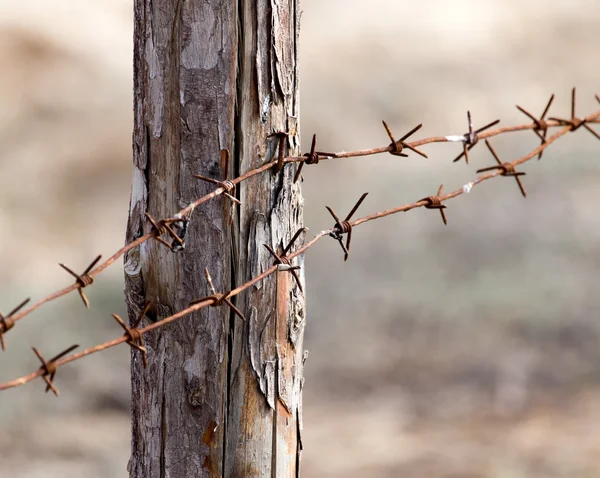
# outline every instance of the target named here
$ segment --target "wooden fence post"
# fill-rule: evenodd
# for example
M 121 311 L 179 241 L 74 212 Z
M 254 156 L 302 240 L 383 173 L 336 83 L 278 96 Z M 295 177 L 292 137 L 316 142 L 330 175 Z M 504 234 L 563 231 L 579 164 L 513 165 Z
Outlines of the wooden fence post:
M 224 0 L 135 0 L 133 178 L 127 235 L 128 242 L 152 230 L 146 212 L 156 219 L 169 216 L 215 187 L 194 177 L 198 174 L 221 180 L 226 169 L 219 150 L 228 149 L 232 157 L 229 178 L 277 157 L 281 146 L 286 156 L 298 154 L 298 118 L 299 114 L 297 44 L 299 16 L 297 0 L 228 1 Z M 301 394 L 303 381 L 305 300 L 302 285 L 305 277 L 300 269 L 298 284 L 290 272 L 279 272 L 252 287 L 234 299 L 247 320 L 241 321 L 228 306 L 209 307 L 147 335 L 148 364 L 145 369 L 137 353 L 132 355 L 132 455 L 129 466 L 130 476 L 139 478 L 162 477 L 298 477 L 301 446 Z M 185 236 L 185 248 L 177 253 L 152 240 L 129 252 L 125 258 L 126 292 L 130 322 L 148 301 L 152 301 L 148 320 L 157 320 L 186 306 L 191 300 L 211 294 L 203 269 L 208 268 L 217 292 L 227 292 L 273 264 L 274 260 L 264 243 L 280 254 L 303 224 L 300 182 L 293 183 L 296 166 L 288 165 L 278 173 L 255 176 L 236 188 L 241 207 L 221 196 L 193 210 Z

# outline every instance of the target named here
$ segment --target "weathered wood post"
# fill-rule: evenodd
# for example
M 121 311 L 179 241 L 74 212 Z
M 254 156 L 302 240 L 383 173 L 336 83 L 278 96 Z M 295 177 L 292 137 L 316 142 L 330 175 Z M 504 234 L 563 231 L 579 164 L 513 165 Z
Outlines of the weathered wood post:
M 297 121 L 299 116 L 297 46 L 299 15 L 296 0 L 229 1 L 225 0 L 135 0 L 133 180 L 127 235 L 128 242 L 151 229 L 143 213 L 159 218 L 170 216 L 214 187 L 193 177 L 194 173 L 221 179 L 220 149 L 228 149 L 234 162 L 228 176 L 232 177 L 277 157 L 281 132 L 288 135 L 283 144 L 286 155 L 298 155 Z M 138 355 L 132 355 L 132 456 L 129 466 L 131 477 L 297 477 L 301 447 L 301 396 L 303 364 L 304 295 L 289 272 L 278 272 L 236 298 L 236 305 L 245 313 L 245 323 L 225 307 L 210 307 L 148 335 L 148 366 L 144 369 Z M 223 195 L 193 211 L 187 232 L 185 250 L 174 253 L 154 240 L 146 243 L 126 255 L 126 293 L 131 321 L 147 301 L 152 301 L 149 318 L 160 318 L 186 307 L 191 300 L 210 294 L 203 271 L 208 267 L 217 291 L 226 292 L 274 263 L 264 243 L 280 251 L 302 225 L 302 201 L 299 184 L 292 183 L 296 167 L 288 165 L 281 172 L 257 176 L 237 187 L 237 195 L 242 203 L 231 225 L 229 211 L 232 205 Z

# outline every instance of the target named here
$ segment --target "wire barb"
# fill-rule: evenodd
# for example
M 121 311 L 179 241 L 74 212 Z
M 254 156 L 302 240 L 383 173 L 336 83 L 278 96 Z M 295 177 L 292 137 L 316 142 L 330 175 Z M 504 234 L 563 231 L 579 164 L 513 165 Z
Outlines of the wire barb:
M 336 222 L 330 236 L 338 241 L 344 253 L 344 261 L 347 261 L 349 256 L 352 234 L 352 225 L 349 221 L 362 203 L 368 194 L 366 191 L 360 198 L 352 209 L 343 221 L 340 220 L 333 210 L 333 209 L 328 206 L 326 208 Z M 347 234 L 346 244 L 343 243 L 343 234 Z
M 219 307 L 224 303 L 228 305 L 235 314 L 240 318 L 245 321 L 246 320 L 243 314 L 232 302 L 229 297 L 230 292 L 224 293 L 218 293 L 215 288 L 212 279 L 208 270 L 208 268 L 205 268 L 205 275 L 211 295 L 203 297 L 199 299 L 193 300 L 189 305 L 194 305 L 203 302 L 210 301 L 210 307 Z
M 56 361 L 69 353 L 79 347 L 79 345 L 73 345 L 67 349 L 47 361 L 43 357 L 36 347 L 31 348 L 42 364 L 40 368 L 43 372 L 41 376 L 46 383 L 46 387 L 45 392 L 52 391 L 57 398 L 60 394 L 58 388 L 54 384 L 54 380 L 57 368 Z
M 403 157 L 408 157 L 408 154 L 402 152 L 405 147 L 425 158 L 429 158 L 426 154 L 416 148 L 405 142 L 405 140 L 411 136 L 424 125 L 420 124 L 415 127 L 403 136 L 397 141 L 395 139 L 389 127 L 386 122 L 382 120 L 383 125 L 391 141 L 390 147 L 390 154 Z
M 502 176 L 510 177 L 514 177 L 518 185 L 522 195 L 526 198 L 526 192 L 524 187 L 519 177 L 527 174 L 525 172 L 517 171 L 515 170 L 515 166 L 509 162 L 502 162 L 488 140 L 485 140 L 486 145 L 491 153 L 495 159 L 498 165 L 479 169 L 475 172 L 479 173 L 497 170 L 501 171 Z
M 4 335 L 15 326 L 15 322 L 12 318 L 12 316 L 25 306 L 30 300 L 30 298 L 27 298 L 21 303 L 12 310 L 5 316 L 0 313 L 0 345 L 3 351 L 7 350 L 6 349 L 6 345 Z
M 235 197 L 236 190 L 236 186 L 234 182 L 228 179 L 230 159 L 230 152 L 226 149 L 221 149 L 221 162 L 223 165 L 223 180 L 218 180 L 197 174 L 193 174 L 196 178 L 216 185 L 224 189 L 223 195 L 229 199 L 232 202 L 240 206 L 242 202 Z
M 144 212 L 145 216 L 152 225 L 152 231 L 154 239 L 167 247 L 173 252 L 184 249 L 185 245 L 183 238 L 178 235 L 171 226 L 172 224 L 186 221 L 182 218 L 168 218 L 157 221 L 147 212 Z M 170 244 L 160 236 L 166 235 L 165 234 L 169 235 L 173 242 Z
M 193 175 L 198 179 L 217 185 L 223 189 L 222 195 L 226 197 L 229 201 L 235 205 L 241 205 L 241 201 L 236 197 L 236 184 L 228 178 L 230 166 L 230 153 L 228 149 L 222 149 L 220 153 L 220 162 L 223 172 L 223 179 L 221 180 L 210 178 L 197 174 Z M 229 224 L 232 225 L 233 223 L 235 212 L 235 206 L 233 206 L 228 214 L 229 218 Z
M 555 97 L 554 92 L 550 98 L 540 118 L 538 119 L 529 112 L 520 106 L 516 104 L 516 108 L 532 120 L 535 126 L 533 130 L 536 135 L 541 139 L 541 144 L 545 144 L 548 130 L 548 124 L 545 119 L 546 114 L 548 113 L 551 106 Z M 543 153 L 543 149 L 538 155 L 538 160 L 541 160 Z
M 62 268 L 76 279 L 77 289 L 80 296 L 85 306 L 85 307 L 89 309 L 89 301 L 83 290 L 86 287 L 92 284 L 94 280 L 92 276 L 88 274 L 93 268 L 100 260 L 102 256 L 99 254 L 85 270 L 81 275 L 77 274 L 60 262 L 59 265 Z
M 144 342 L 142 333 L 138 329 L 138 328 L 145 316 L 151 306 L 151 302 L 149 301 L 142 310 L 131 327 L 127 326 L 127 325 L 120 316 L 116 314 L 112 314 L 112 316 L 123 329 L 125 332 L 124 334 L 128 339 L 126 343 L 135 349 L 141 352 L 144 368 L 147 368 L 147 350 Z
M 446 215 L 444 209 L 448 208 L 446 205 L 442 204 L 442 200 L 440 196 L 442 192 L 443 188 L 443 183 L 438 190 L 437 195 L 433 196 L 426 197 L 419 200 L 418 202 L 427 201 L 427 203 L 424 207 L 428 209 L 437 209 L 440 211 L 442 219 L 445 225 L 447 225 L 447 220 Z
M 285 164 L 285 158 L 286 148 L 288 141 L 288 132 L 283 131 L 279 131 L 272 134 L 271 136 L 277 136 L 279 139 L 278 150 L 278 154 L 277 165 L 273 169 L 273 174 L 279 173 L 283 168 Z
M 463 152 L 456 157 L 452 162 L 457 162 L 464 156 L 467 164 L 469 164 L 469 153 L 472 148 L 478 143 L 479 139 L 479 133 L 484 131 L 499 123 L 501 120 L 496 120 L 474 131 L 470 111 L 467 111 L 468 125 L 468 132 L 463 135 Z
M 300 266 L 293 266 L 290 260 L 287 255 L 294 243 L 302 233 L 306 233 L 308 230 L 308 228 L 304 227 L 297 231 L 286 247 L 285 247 L 282 252 L 279 256 L 272 247 L 268 244 L 264 244 L 265 247 L 275 260 L 274 265 L 283 265 L 288 266 L 285 271 L 289 271 L 292 274 L 297 285 L 301 293 L 303 293 L 303 288 L 299 277 L 296 271 L 300 269 Z
M 321 157 L 336 157 L 336 153 L 332 153 L 322 152 L 316 151 L 316 147 L 317 137 L 315 133 L 313 135 L 310 152 L 303 155 L 303 161 L 301 161 L 299 166 L 294 177 L 293 183 L 296 183 L 301 176 L 301 172 L 305 164 L 313 165 L 319 163 Z
M 598 139 L 600 139 L 600 135 L 589 126 L 586 119 L 578 118 L 576 115 L 576 88 L 574 87 L 571 93 L 571 119 L 565 119 L 557 118 L 553 117 L 548 119 L 558 121 L 562 126 L 571 126 L 571 131 L 575 131 L 582 126 Z

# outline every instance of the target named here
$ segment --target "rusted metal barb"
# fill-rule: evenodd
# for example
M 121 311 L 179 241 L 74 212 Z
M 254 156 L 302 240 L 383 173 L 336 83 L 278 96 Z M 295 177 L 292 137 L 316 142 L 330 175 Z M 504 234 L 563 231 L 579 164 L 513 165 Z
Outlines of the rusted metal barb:
M 228 178 L 229 174 L 230 156 L 230 152 L 226 149 L 222 149 L 220 154 L 221 166 L 223 170 L 223 180 L 218 180 L 195 174 L 194 177 L 209 183 L 214 184 L 223 189 L 222 195 L 226 197 L 229 201 L 235 205 L 241 205 L 241 201 L 236 198 L 236 184 Z M 229 213 L 225 213 L 230 217 L 228 221 L 230 225 L 233 224 L 235 210 L 233 205 Z
M 338 241 L 344 253 L 344 261 L 347 261 L 349 256 L 352 234 L 352 225 L 349 221 L 353 215 L 362 203 L 368 194 L 366 191 L 360 198 L 350 212 L 342 222 L 340 220 L 333 210 L 330 206 L 325 206 L 336 222 L 333 229 L 329 235 Z M 343 243 L 343 234 L 347 234 L 346 244 Z
M 128 340 L 126 343 L 137 350 L 141 351 L 144 369 L 147 365 L 147 350 L 144 343 L 142 334 L 138 328 L 145 316 L 151 306 L 151 302 L 148 302 L 142 311 L 141 311 L 133 325 L 129 327 L 118 314 L 112 314 L 112 316 L 123 329 Z
M 576 88 L 574 87 L 571 93 L 571 118 L 567 119 L 551 117 L 549 119 L 557 121 L 562 125 L 569 126 L 571 127 L 571 131 L 575 131 L 582 126 L 598 139 L 600 139 L 600 135 L 590 127 L 587 123 L 587 119 L 583 118 L 578 118 L 576 115 Z
M 550 98 L 540 118 L 539 119 L 534 116 L 526 110 L 520 106 L 516 105 L 517 109 L 530 118 L 534 122 L 535 126 L 533 130 L 536 134 L 541 140 L 541 144 L 545 144 L 549 125 L 545 119 L 546 114 L 548 113 L 551 106 L 555 97 L 554 92 Z M 544 151 L 541 151 L 538 156 L 538 160 L 541 160 Z
M 398 140 L 396 141 L 389 127 L 385 121 L 382 121 L 384 127 L 391 141 L 390 148 L 390 154 L 403 157 L 408 157 L 408 154 L 403 153 L 403 149 L 407 148 L 425 158 L 429 158 L 426 154 L 416 148 L 405 142 L 406 138 L 407 139 L 422 127 L 422 124 L 420 124 L 415 127 L 403 136 Z
M 67 349 L 47 361 L 43 357 L 39 351 L 34 347 L 31 348 L 42 364 L 40 368 L 42 372 L 41 376 L 47 385 L 45 390 L 46 394 L 51 389 L 57 398 L 60 394 L 58 389 L 53 383 L 56 373 L 57 368 L 56 361 L 69 353 L 79 347 L 79 345 L 73 345 Z
M 447 220 L 446 215 L 444 210 L 448 207 L 442 203 L 441 195 L 443 188 L 443 183 L 438 190 L 437 195 L 433 196 L 426 197 L 419 200 L 418 202 L 426 201 L 428 203 L 424 207 L 428 209 L 438 209 L 440 212 L 443 221 L 446 226 L 447 224 Z
M 478 143 L 479 139 L 479 133 L 484 131 L 499 123 L 501 120 L 496 120 L 474 131 L 470 111 L 467 111 L 468 125 L 468 132 L 464 134 L 462 139 L 463 145 L 463 152 L 456 157 L 452 162 L 457 162 L 464 156 L 467 164 L 469 164 L 469 153 L 472 148 Z
M 100 260 L 102 256 L 98 255 L 94 260 L 85 270 L 81 275 L 77 274 L 60 262 L 59 265 L 62 268 L 76 279 L 77 289 L 80 296 L 85 306 L 85 307 L 89 309 L 89 301 L 84 292 L 83 289 L 93 283 L 94 279 L 89 273 L 93 268 Z
M 303 288 L 299 277 L 296 271 L 301 268 L 298 266 L 293 266 L 290 260 L 287 256 L 287 252 L 289 252 L 294 243 L 302 233 L 306 233 L 309 229 L 304 227 L 298 230 L 288 244 L 283 250 L 280 256 L 269 244 L 264 244 L 265 247 L 273 257 L 275 261 L 274 264 L 278 265 L 282 265 L 289 266 L 287 269 L 293 276 L 296 283 L 300 291 L 303 293 Z
M 278 151 L 278 157 L 276 166 L 273 169 L 273 174 L 279 173 L 285 164 L 285 158 L 286 148 L 288 140 L 288 132 L 284 131 L 278 131 L 269 136 L 275 136 L 279 138 Z
M 316 147 L 317 137 L 315 133 L 312 139 L 310 152 L 303 155 L 303 160 L 300 164 L 296 172 L 293 182 L 296 183 L 301 176 L 301 172 L 305 164 L 313 165 L 314 164 L 318 164 L 321 157 L 336 157 L 335 153 L 329 153 L 316 151 Z
M 148 212 L 144 212 L 145 216 L 151 224 L 154 239 L 167 247 L 173 252 L 175 252 L 184 248 L 184 241 L 174 230 L 171 226 L 171 224 L 184 221 L 182 217 L 176 218 L 169 218 L 156 221 Z M 170 244 L 160 236 L 166 235 L 165 234 L 169 235 L 174 242 Z M 176 249 L 175 245 L 179 246 Z
M 502 176 L 510 177 L 514 177 L 524 198 L 526 196 L 526 192 L 524 187 L 521 181 L 519 176 L 523 176 L 527 174 L 525 172 L 517 171 L 515 170 L 515 166 L 509 162 L 502 162 L 488 140 L 485 140 L 486 145 L 498 164 L 497 166 L 493 166 L 479 169 L 477 173 L 487 172 L 490 171 L 497 170 L 501 171 Z
M 242 312 L 231 302 L 230 298 L 230 292 L 225 293 L 221 293 L 217 292 L 214 286 L 212 279 L 208 270 L 208 268 L 205 268 L 205 274 L 211 295 L 203 297 L 199 299 L 194 300 L 189 304 L 190 306 L 201 303 L 209 300 L 212 307 L 220 307 L 223 303 L 227 304 L 238 317 L 245 321 L 246 320 Z
M 221 150 L 221 161 L 224 165 L 223 180 L 218 180 L 210 178 L 197 174 L 193 176 L 199 179 L 216 185 L 223 188 L 225 190 L 222 194 L 235 204 L 240 205 L 241 203 L 235 196 L 236 187 L 234 182 L 228 179 L 229 166 L 230 162 L 230 153 L 227 149 Z
M 6 350 L 6 347 L 4 335 L 15 326 L 15 322 L 12 317 L 12 316 L 25 306 L 30 300 L 30 298 L 27 298 L 21 303 L 12 310 L 5 316 L 0 313 L 0 344 L 3 351 Z

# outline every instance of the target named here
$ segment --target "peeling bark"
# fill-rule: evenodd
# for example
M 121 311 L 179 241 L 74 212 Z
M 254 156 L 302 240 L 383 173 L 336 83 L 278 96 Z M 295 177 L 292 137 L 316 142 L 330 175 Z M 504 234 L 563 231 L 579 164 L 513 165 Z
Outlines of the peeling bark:
M 298 16 L 296 0 L 265 0 L 229 2 L 222 0 L 135 0 L 133 177 L 127 236 L 128 242 L 151 230 L 144 217 L 145 211 L 157 218 L 169 216 L 212 188 L 198 181 L 192 174 L 221 178 L 219 150 L 229 148 L 235 163 L 234 171 L 247 171 L 277 157 L 280 131 L 289 133 L 286 154 L 298 154 L 298 86 L 297 53 Z M 132 354 L 132 456 L 129 468 L 131 477 L 298 477 L 301 446 L 301 394 L 304 358 L 302 345 L 305 315 L 305 298 L 289 273 L 279 272 L 235 298 L 248 320 L 244 323 L 224 307 L 207 308 L 148 335 L 148 367 L 144 370 L 137 354 Z M 223 292 L 263 271 L 273 263 L 263 244 L 280 250 L 302 225 L 302 200 L 299 184 L 292 183 L 295 168 L 289 165 L 279 173 L 257 176 L 237 187 L 242 206 L 232 227 L 220 197 L 192 212 L 184 251 L 173 253 L 153 240 L 129 252 L 125 258 L 126 296 L 131 321 L 148 300 L 152 302 L 148 320 L 165 317 L 208 292 L 202 270 L 208 266 L 216 287 Z

